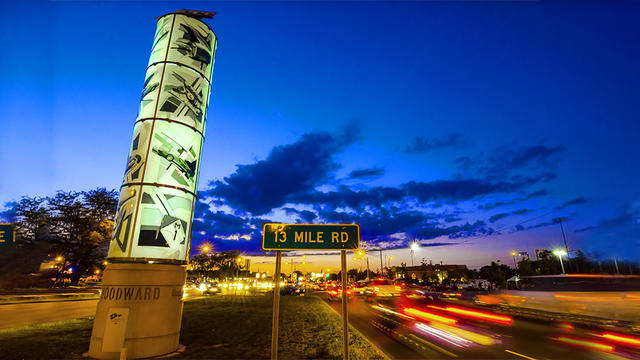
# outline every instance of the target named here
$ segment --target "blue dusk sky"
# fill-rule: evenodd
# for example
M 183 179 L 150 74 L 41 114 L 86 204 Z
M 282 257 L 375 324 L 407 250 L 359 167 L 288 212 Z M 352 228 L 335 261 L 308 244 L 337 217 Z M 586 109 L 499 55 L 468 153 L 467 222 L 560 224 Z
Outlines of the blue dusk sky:
M 355 2 L 169 2 L 25 1 L 0 4 L 0 35 L 2 42 L 0 97 L 0 204 L 7 209 L 22 196 L 49 196 L 57 190 L 87 190 L 97 187 L 120 188 L 155 28 L 155 17 L 183 8 L 219 12 L 213 20 L 206 20 L 219 37 L 201 166 L 193 248 L 206 239 L 218 250 L 238 249 L 249 255 L 260 255 L 260 224 L 265 221 L 302 222 L 360 222 L 364 248 L 384 247 L 400 261 L 409 261 L 408 242 L 419 241 L 422 246 L 417 258 L 478 267 L 496 259 L 511 263 L 510 252 L 559 247 L 562 243 L 561 228 L 551 220 L 562 215 L 569 248 L 604 258 L 617 257 L 637 260 L 640 252 L 640 152 L 637 141 L 640 130 L 640 3 L 619 1 Z

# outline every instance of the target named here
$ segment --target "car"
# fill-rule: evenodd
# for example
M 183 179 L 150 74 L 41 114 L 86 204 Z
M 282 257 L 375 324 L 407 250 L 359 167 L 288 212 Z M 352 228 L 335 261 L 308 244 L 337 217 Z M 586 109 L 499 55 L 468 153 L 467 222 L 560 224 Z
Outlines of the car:
M 341 286 L 337 286 L 327 291 L 329 292 L 328 293 L 328 300 L 331 301 L 339 299 L 341 299 L 343 291 Z M 347 288 L 347 300 L 350 294 L 352 294 L 352 290 L 349 288 Z
M 366 295 L 368 299 L 375 298 L 388 297 L 401 296 L 403 292 L 402 285 L 394 283 L 392 280 L 382 278 L 378 278 L 369 282 L 367 285 Z
M 221 290 L 217 283 L 206 282 L 202 282 L 198 287 L 198 291 L 199 289 L 201 291 L 203 295 L 211 295 L 218 294 L 222 291 Z
M 292 285 L 286 285 L 280 288 L 280 294 L 283 295 L 301 296 L 305 296 L 306 292 L 306 289 Z
M 368 282 L 364 280 L 360 280 L 353 285 L 352 289 L 352 293 L 355 295 L 360 295 L 358 296 L 366 295 L 367 290 L 368 288 L 367 283 Z

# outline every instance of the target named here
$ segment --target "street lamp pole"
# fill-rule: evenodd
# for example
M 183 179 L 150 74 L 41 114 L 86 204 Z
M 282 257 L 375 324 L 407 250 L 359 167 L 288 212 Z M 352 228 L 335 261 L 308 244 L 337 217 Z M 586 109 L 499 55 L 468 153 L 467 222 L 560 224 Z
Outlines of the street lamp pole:
M 512 257 L 513 255 L 514 266 L 514 270 L 518 271 L 517 270 L 516 254 L 516 252 L 511 252 Z
M 561 266 L 563 276 L 565 273 L 566 275 L 565 270 L 563 264 L 562 256 L 567 254 L 565 251 L 561 250 L 556 250 L 552 253 L 557 256 L 558 256 Z
M 557 217 L 559 218 L 554 218 L 553 221 L 555 223 L 559 223 L 561 227 L 561 230 L 565 247 L 565 250 L 568 255 L 569 251 L 567 243 L 565 234 L 562 223 L 567 221 L 569 219 L 566 217 Z

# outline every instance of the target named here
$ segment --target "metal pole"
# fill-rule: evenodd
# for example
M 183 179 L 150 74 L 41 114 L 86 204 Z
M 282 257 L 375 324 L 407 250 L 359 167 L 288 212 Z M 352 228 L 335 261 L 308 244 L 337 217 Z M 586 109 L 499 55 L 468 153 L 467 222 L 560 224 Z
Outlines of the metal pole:
M 565 274 L 565 270 L 563 264 L 562 256 L 560 255 L 558 256 L 561 264 L 562 274 Z
M 564 233 L 562 222 L 563 222 L 561 219 L 560 224 L 562 233 L 565 246 L 565 251 L 566 249 L 567 254 L 569 254 L 569 251 L 565 235 L 565 231 Z
M 384 271 L 383 260 L 383 255 L 381 247 L 379 250 L 380 250 L 380 261 L 381 265 L 380 276 L 384 276 L 383 269 Z
M 614 262 L 616 270 L 616 274 L 620 274 L 617 262 L 617 260 L 614 256 L 613 260 L 614 258 Z
M 271 356 L 271 360 L 276 360 L 278 357 L 278 340 L 279 318 L 280 287 L 281 258 L 281 251 L 276 249 L 276 267 L 274 275 L 274 293 L 273 308 L 272 331 Z
M 370 273 L 369 266 L 368 255 L 366 259 L 367 265 L 367 280 L 370 280 Z
M 518 271 L 517 270 L 517 267 L 516 258 L 514 254 L 513 256 L 514 266 L 514 270 Z
M 346 250 L 342 250 L 341 253 L 342 279 L 342 306 L 343 328 L 343 349 L 344 353 L 343 356 L 344 360 L 348 360 L 349 356 L 348 355 L 348 323 L 347 300 L 347 295 L 346 291 L 347 287 L 347 275 L 346 254 Z
M 412 248 L 410 251 L 411 254 L 412 266 L 414 266 L 413 253 L 414 252 Z

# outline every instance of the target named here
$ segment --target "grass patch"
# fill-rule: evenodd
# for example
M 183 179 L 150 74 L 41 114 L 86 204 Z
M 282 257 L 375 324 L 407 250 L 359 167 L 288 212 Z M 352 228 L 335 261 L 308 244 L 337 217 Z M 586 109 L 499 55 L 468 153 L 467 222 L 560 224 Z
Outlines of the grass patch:
M 187 359 L 266 359 L 270 357 L 272 309 L 272 298 L 268 296 L 213 296 L 208 298 L 185 302 L 183 315 L 181 343 L 187 346 L 186 352 L 174 358 Z M 281 297 L 279 349 L 279 356 L 283 359 L 340 359 L 342 355 L 342 319 L 317 297 Z M 26 359 L 79 358 L 88 348 L 92 324 L 91 317 L 74 320 L 0 331 L 0 347 L 4 356 Z M 384 359 L 367 341 L 354 332 L 350 332 L 350 356 L 354 359 Z
M 93 317 L 84 318 L 24 327 L 13 329 L 0 330 L 0 358 L 15 359 L 76 359 L 81 358 L 82 353 L 87 352 L 93 323 Z

